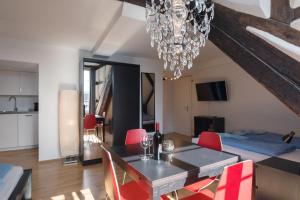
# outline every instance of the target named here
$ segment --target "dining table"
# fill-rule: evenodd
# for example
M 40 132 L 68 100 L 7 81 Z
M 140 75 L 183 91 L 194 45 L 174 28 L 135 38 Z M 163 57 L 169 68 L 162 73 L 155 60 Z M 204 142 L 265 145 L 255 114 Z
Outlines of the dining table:
M 113 161 L 121 168 L 126 171 L 127 175 L 135 181 L 141 184 L 144 190 L 148 190 L 151 200 L 159 200 L 161 195 L 167 194 L 174 191 L 181 189 L 185 186 L 207 178 L 216 176 L 221 174 L 225 166 L 231 165 L 238 162 L 241 158 L 239 156 L 228 152 L 217 151 L 199 146 L 190 142 L 180 142 L 175 145 L 175 149 L 170 152 L 163 152 L 160 154 L 161 160 L 155 160 L 151 158 L 147 160 L 141 160 L 141 155 L 143 154 L 143 150 L 140 144 L 136 144 L 121 146 L 113 146 L 108 148 L 111 154 Z

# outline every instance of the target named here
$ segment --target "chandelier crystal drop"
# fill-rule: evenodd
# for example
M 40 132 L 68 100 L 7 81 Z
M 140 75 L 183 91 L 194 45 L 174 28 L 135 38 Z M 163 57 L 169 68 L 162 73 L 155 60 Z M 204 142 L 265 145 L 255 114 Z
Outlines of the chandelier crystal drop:
M 193 65 L 193 60 L 200 54 L 200 47 L 204 47 L 210 31 L 210 23 L 214 16 L 214 5 L 211 0 L 146 0 L 146 30 L 150 35 L 152 48 L 156 43 L 159 58 L 164 60 L 164 68 L 166 69 L 169 67 L 171 71 L 174 71 L 174 77 L 178 79 L 181 75 L 186 65 L 189 70 Z

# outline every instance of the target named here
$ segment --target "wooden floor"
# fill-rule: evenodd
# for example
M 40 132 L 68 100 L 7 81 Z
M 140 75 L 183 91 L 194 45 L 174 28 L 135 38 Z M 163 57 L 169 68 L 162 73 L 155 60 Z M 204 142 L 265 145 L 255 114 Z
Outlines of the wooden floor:
M 38 149 L 32 149 L 28 150 L 24 150 L 5 152 L 0 152 L 0 162 L 11 163 L 22 166 L 26 169 L 32 168 L 32 171 L 33 200 L 44 199 L 62 200 L 67 199 L 77 200 L 82 199 L 90 200 L 97 199 L 105 199 L 105 194 L 102 165 L 100 164 L 83 167 L 79 164 L 78 165 L 64 166 L 61 160 L 57 160 L 41 162 L 38 162 Z
M 102 153 L 99 147 L 100 139 L 96 137 L 96 132 L 88 136 L 86 134 L 84 137 L 84 160 L 90 160 L 97 159 L 102 157 Z M 107 145 L 112 145 L 113 138 L 112 133 L 111 135 L 109 129 L 107 126 L 105 133 L 106 133 L 105 138 L 105 143 L 109 144 Z M 102 132 L 98 133 L 101 134 L 101 133 Z
M 105 193 L 102 164 L 91 165 L 83 167 L 81 164 L 64 166 L 62 160 L 57 160 L 38 162 L 38 149 L 31 149 L 27 150 L 23 150 L 4 152 L 0 152 L 0 162 L 10 163 L 22 166 L 26 169 L 32 169 L 32 185 L 33 199 L 36 200 L 44 199 L 59 200 L 71 199 L 72 200 L 94 200 L 105 199 Z M 186 136 L 177 135 L 176 133 L 175 143 L 180 142 L 189 138 Z M 117 169 L 119 180 L 122 176 L 122 170 Z M 183 192 L 178 194 L 181 197 L 185 196 L 190 193 Z

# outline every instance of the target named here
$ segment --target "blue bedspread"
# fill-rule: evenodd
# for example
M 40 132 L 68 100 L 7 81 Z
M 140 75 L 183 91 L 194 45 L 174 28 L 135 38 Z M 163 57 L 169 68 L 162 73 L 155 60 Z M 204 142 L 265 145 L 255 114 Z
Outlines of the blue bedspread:
M 293 151 L 296 149 L 296 146 L 292 144 L 287 144 L 281 141 L 277 142 L 272 142 L 277 140 L 278 138 L 275 140 L 275 136 L 274 138 L 270 138 L 267 136 L 260 138 L 261 134 L 259 134 L 260 136 L 255 137 L 245 134 L 245 138 L 223 136 L 221 135 L 223 144 L 235 147 L 242 149 L 259 153 L 271 156 L 275 156 Z
M 282 144 L 284 143 L 281 138 L 283 136 L 278 134 L 269 132 L 266 132 L 264 133 L 255 134 L 251 133 L 247 133 L 242 136 L 244 136 L 252 140 L 262 141 L 266 142 L 270 142 L 275 143 Z M 290 144 L 294 145 L 297 149 L 300 149 L 300 138 L 298 137 L 294 137 L 291 142 Z
M 10 164 L 0 163 L 0 183 L 2 182 L 6 174 L 10 171 L 13 166 L 13 165 Z

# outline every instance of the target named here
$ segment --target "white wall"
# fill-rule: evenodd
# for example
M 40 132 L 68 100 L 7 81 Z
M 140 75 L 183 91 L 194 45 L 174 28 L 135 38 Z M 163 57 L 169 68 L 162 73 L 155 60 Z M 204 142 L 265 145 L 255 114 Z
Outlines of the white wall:
M 248 74 L 239 66 L 227 57 L 226 58 L 212 61 L 212 62 L 203 64 L 197 71 L 193 71 L 192 100 L 192 116 L 201 115 L 216 116 L 225 117 L 225 122 L 226 130 L 235 130 L 248 129 L 255 130 L 272 131 L 284 134 L 292 130 L 299 129 L 300 127 L 300 118 L 290 110 L 273 95 Z M 214 81 L 217 80 L 226 80 L 228 85 L 229 101 L 225 102 L 198 102 L 196 94 L 195 83 L 199 82 Z M 175 121 L 172 123 L 181 123 Z
M 174 101 L 173 96 L 173 92 L 174 88 L 172 82 L 172 81 L 165 80 L 163 83 L 163 121 L 164 125 L 163 130 L 164 133 L 170 133 L 174 131 L 173 124 L 173 108 L 174 104 L 173 103 Z
M 59 148 L 58 125 L 58 97 L 59 89 L 63 87 L 69 87 L 76 88 L 78 85 L 78 66 L 79 60 L 78 51 L 71 49 L 42 45 L 21 41 L 6 39 L 0 39 L 0 59 L 34 63 L 39 63 L 39 160 L 45 160 L 59 158 Z
M 24 41 L 9 39 L 4 39 L 0 38 L 0 59 L 33 63 L 38 63 L 39 67 L 39 160 L 46 160 L 55 159 L 60 157 L 58 127 L 58 107 L 59 89 L 66 88 L 78 88 L 79 79 L 79 51 L 74 49 L 45 45 Z M 156 120 L 162 123 L 162 65 L 158 62 L 154 60 L 141 58 L 119 57 L 113 57 L 111 60 L 136 64 L 141 64 L 141 72 L 151 72 L 156 74 L 156 101 Z

